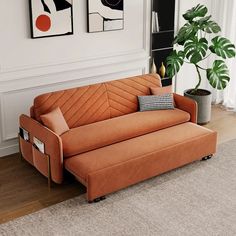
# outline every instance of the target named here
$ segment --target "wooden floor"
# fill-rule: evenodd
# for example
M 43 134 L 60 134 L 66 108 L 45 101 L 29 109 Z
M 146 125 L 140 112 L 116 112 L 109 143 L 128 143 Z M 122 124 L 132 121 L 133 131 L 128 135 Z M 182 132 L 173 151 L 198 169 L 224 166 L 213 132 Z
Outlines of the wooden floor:
M 13 219 L 39 210 L 49 206 L 85 193 L 85 188 L 70 176 L 67 176 L 65 183 L 62 185 L 54 185 L 50 192 L 47 187 L 47 180 L 30 165 L 25 161 L 21 161 L 18 154 L 15 154 L 4 158 L 0 158 L 0 223 L 3 223 Z M 223 110 L 218 107 L 213 107 L 212 112 L 212 120 L 206 127 L 218 131 L 218 143 L 222 143 L 232 139 L 236 138 L 236 113 L 228 112 Z
M 0 224 L 21 216 L 34 212 L 52 205 L 85 193 L 86 189 L 77 181 L 71 176 L 66 176 L 65 182 L 61 185 L 53 184 L 51 189 L 49 190 L 47 186 L 47 179 L 41 175 L 38 171 L 25 161 L 20 160 L 19 154 L 15 154 L 7 157 L 0 158 Z
M 214 106 L 212 110 L 212 118 L 210 123 L 204 126 L 210 129 L 214 130 L 218 132 L 218 144 L 223 143 L 236 138 L 236 113 L 234 112 L 230 112 L 225 110 L 219 106 Z

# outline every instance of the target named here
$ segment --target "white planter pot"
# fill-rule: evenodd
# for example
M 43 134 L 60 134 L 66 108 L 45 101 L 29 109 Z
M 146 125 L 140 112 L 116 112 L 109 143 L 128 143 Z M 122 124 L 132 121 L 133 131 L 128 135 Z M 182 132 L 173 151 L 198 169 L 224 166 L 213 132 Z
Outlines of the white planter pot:
M 211 107 L 212 95 L 210 91 L 201 89 L 198 89 L 201 94 L 202 95 L 194 95 L 190 93 L 192 90 L 193 89 L 189 89 L 184 91 L 184 96 L 188 97 L 196 101 L 198 105 L 198 112 L 197 123 L 203 125 L 201 124 L 205 124 L 209 122 L 211 118 Z

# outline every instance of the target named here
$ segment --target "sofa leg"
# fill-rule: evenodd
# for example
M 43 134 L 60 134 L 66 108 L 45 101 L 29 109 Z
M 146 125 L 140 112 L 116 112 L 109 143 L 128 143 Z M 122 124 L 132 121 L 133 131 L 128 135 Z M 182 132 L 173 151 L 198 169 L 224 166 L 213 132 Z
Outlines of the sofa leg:
M 19 150 L 20 161 L 23 161 L 24 160 L 21 149 L 20 142 L 20 134 L 18 134 L 18 138 Z
M 23 162 L 24 159 L 23 156 L 21 152 L 19 152 L 20 161 Z
M 51 167 L 50 156 L 48 155 L 46 155 L 47 159 L 48 174 L 48 175 L 47 179 L 48 177 L 48 189 L 50 192 L 52 184 L 51 175 Z
M 96 203 L 104 200 L 107 198 L 104 196 L 100 196 L 102 197 L 99 197 L 91 201 L 88 201 L 88 203 Z
M 206 156 L 202 158 L 202 161 L 205 161 L 210 159 L 214 156 L 212 154 L 207 156 Z

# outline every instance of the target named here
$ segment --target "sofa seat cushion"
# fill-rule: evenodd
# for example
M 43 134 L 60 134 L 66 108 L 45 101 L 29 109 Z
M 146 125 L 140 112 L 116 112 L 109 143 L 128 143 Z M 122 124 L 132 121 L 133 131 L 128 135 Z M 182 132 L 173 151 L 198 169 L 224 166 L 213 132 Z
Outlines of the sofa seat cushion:
M 110 168 L 114 171 L 123 167 L 126 174 L 117 172 L 113 178 L 117 178 L 117 183 L 122 178 L 132 177 L 134 175 L 143 175 L 143 172 L 152 172 L 152 168 L 156 168 L 165 169 L 165 166 L 171 166 L 171 163 L 181 163 L 181 161 L 186 160 L 186 164 L 191 159 L 197 158 L 199 159 L 205 155 L 211 154 L 215 152 L 216 140 L 216 132 L 207 129 L 187 121 L 186 123 L 178 125 L 154 132 L 131 139 L 95 150 L 72 157 L 65 160 L 65 168 L 84 182 L 88 182 L 88 175 L 99 175 L 105 172 L 109 172 L 108 176 L 110 176 Z M 163 157 L 166 157 L 166 161 L 158 165 L 158 159 Z M 105 182 L 110 180 L 107 178 L 100 182 L 99 187 L 102 187 Z M 175 161 L 170 161 L 168 157 L 173 157 Z M 187 148 L 189 152 L 185 152 Z M 149 165 L 146 169 L 145 165 Z
M 109 145 L 152 132 L 189 121 L 190 117 L 189 113 L 178 109 L 172 110 L 164 110 L 152 111 L 138 112 L 102 121 L 74 128 L 68 131 L 61 136 L 63 144 L 64 157 L 68 157 L 72 156 L 89 151 Z

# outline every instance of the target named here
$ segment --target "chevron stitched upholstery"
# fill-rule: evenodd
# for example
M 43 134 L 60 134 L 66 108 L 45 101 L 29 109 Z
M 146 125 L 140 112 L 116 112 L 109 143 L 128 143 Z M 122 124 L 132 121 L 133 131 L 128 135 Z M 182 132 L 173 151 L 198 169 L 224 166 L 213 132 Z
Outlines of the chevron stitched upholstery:
M 158 75 L 143 75 L 120 80 L 119 80 L 76 88 L 53 92 L 41 95 L 35 98 L 34 103 L 34 115 L 36 120 L 40 121 L 40 115 L 47 113 L 57 107 L 60 107 L 61 110 L 69 127 L 72 128 L 77 127 L 118 116 L 138 111 L 138 101 L 137 96 L 146 95 L 150 94 L 150 87 L 161 86 L 161 85 Z
M 161 85 L 157 76 L 155 75 L 143 75 L 145 76 L 141 76 L 133 77 L 125 79 L 113 81 L 105 83 L 107 88 L 107 92 L 109 101 L 111 117 L 115 117 L 130 113 L 135 112 L 138 110 L 138 100 L 137 96 L 145 95 L 149 95 L 150 93 L 150 87 L 152 87 L 161 86 Z

